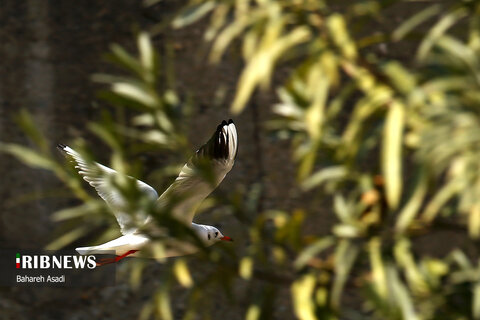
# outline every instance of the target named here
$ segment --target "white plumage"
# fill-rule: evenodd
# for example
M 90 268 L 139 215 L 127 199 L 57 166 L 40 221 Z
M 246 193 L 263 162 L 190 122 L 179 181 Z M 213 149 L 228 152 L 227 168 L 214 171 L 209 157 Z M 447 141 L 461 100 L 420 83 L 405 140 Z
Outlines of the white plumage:
M 101 253 L 106 250 L 115 251 L 119 257 L 110 263 L 116 261 L 128 255 L 135 255 L 151 241 L 146 235 L 142 234 L 140 230 L 151 226 L 155 221 L 141 208 L 129 208 L 129 203 L 112 183 L 120 177 L 130 179 L 135 183 L 142 196 L 156 202 L 159 210 L 172 205 L 172 199 L 176 199 L 171 210 L 173 217 L 191 227 L 206 245 L 210 245 L 220 240 L 231 241 L 231 238 L 225 236 L 215 227 L 193 223 L 193 217 L 198 206 L 218 185 L 232 168 L 238 149 L 238 141 L 236 128 L 232 120 L 221 123 L 209 141 L 202 146 L 196 153 L 184 166 L 176 179 L 161 196 L 149 185 L 132 177 L 121 176 L 117 171 L 95 162 L 89 161 L 70 147 L 63 145 L 58 146 L 65 154 L 73 159 L 79 172 L 90 185 L 95 188 L 98 194 L 107 204 L 116 218 L 123 236 L 100 245 L 75 249 L 81 254 Z M 173 239 L 169 239 L 170 247 L 161 255 L 154 258 L 160 258 L 183 255 L 195 252 L 197 248 L 190 244 Z

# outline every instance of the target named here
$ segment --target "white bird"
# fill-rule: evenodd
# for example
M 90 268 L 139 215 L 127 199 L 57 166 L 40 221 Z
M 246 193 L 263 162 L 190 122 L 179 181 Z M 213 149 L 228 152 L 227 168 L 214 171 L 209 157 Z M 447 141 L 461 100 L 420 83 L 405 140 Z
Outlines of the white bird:
M 179 175 L 159 198 L 156 190 L 149 185 L 132 177 L 127 178 L 135 181 L 138 189 L 144 196 L 156 202 L 160 209 L 169 208 L 173 217 L 189 226 L 203 242 L 207 247 L 221 240 L 226 241 L 234 241 L 229 237 L 224 235 L 216 228 L 212 226 L 193 223 L 193 219 L 196 210 L 200 204 L 220 183 L 233 166 L 238 148 L 238 142 L 236 128 L 232 120 L 221 123 L 209 141 L 199 148 L 182 169 Z M 75 161 L 75 167 L 87 182 L 96 189 L 97 193 L 107 204 L 117 219 L 122 235 L 118 238 L 97 246 L 75 248 L 77 252 L 83 255 L 114 251 L 117 257 L 109 260 L 105 259 L 101 264 L 115 262 L 127 256 L 138 256 L 141 249 L 153 240 L 141 232 L 155 224 L 155 220 L 143 210 L 139 209 L 132 212 L 128 202 L 116 187 L 111 183 L 122 175 L 114 170 L 96 162 L 89 161 L 70 147 L 63 145 L 57 145 L 60 150 Z M 170 238 L 166 240 L 167 248 L 159 256 L 158 252 L 150 256 L 157 259 L 194 253 L 198 251 L 198 247 L 186 242 Z M 208 168 L 211 180 L 206 173 Z

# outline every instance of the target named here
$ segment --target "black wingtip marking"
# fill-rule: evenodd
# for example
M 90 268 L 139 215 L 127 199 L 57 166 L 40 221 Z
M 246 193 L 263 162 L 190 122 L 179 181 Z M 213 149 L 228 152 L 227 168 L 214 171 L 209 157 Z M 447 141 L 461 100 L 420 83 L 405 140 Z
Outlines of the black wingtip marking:
M 63 152 L 66 150 L 64 150 L 66 147 L 66 145 L 62 144 L 57 144 L 57 148 L 61 151 Z
M 230 118 L 228 121 L 224 120 L 218 125 L 216 130 L 214 134 L 210 140 L 197 151 L 197 156 L 210 158 L 215 159 L 229 159 L 229 144 L 231 141 L 230 132 L 223 128 L 234 122 Z

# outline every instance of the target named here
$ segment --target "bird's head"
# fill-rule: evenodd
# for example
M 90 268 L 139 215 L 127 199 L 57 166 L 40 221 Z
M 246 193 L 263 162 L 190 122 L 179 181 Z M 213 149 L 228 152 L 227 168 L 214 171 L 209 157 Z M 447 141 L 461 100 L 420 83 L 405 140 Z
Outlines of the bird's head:
M 205 226 L 205 227 L 201 233 L 201 237 L 207 244 L 211 244 L 215 243 L 219 241 L 228 241 L 232 242 L 234 240 L 228 236 L 224 236 L 216 227 L 210 226 Z

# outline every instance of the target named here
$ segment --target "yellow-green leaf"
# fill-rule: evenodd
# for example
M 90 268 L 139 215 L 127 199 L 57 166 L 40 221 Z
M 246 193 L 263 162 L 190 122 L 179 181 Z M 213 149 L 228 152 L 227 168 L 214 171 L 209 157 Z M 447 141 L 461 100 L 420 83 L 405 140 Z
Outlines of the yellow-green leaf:
M 313 292 L 316 282 L 314 274 L 308 274 L 303 276 L 298 279 L 292 284 L 291 291 L 294 306 L 294 310 L 297 317 L 302 320 L 315 320 L 317 319 L 314 312 Z
M 190 272 L 186 263 L 184 259 L 177 259 L 173 267 L 174 274 L 181 285 L 187 288 L 191 287 L 193 285 L 193 281 Z
M 240 275 L 243 279 L 248 280 L 251 278 L 253 270 L 253 259 L 250 257 L 245 257 L 240 261 L 239 272 Z
M 14 144 L 6 144 L 0 143 L 0 151 L 8 153 L 14 156 L 28 166 L 45 169 L 49 169 L 54 170 L 56 163 L 49 158 L 32 149 L 20 145 Z
M 402 191 L 402 147 L 405 111 L 405 106 L 397 100 L 395 100 L 390 104 L 384 128 L 384 134 L 382 144 L 382 170 L 385 180 L 386 198 L 391 209 L 396 209 L 399 203 Z

